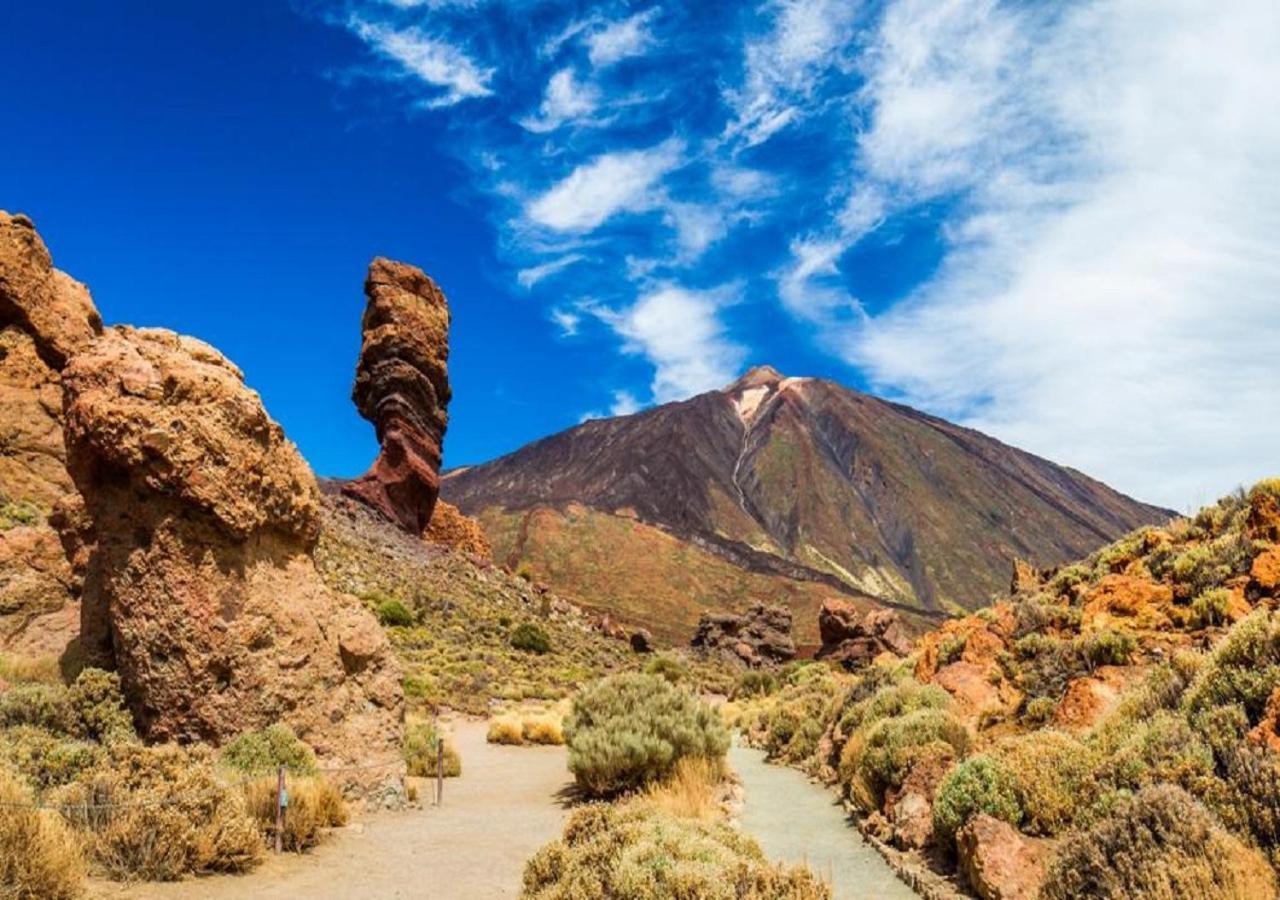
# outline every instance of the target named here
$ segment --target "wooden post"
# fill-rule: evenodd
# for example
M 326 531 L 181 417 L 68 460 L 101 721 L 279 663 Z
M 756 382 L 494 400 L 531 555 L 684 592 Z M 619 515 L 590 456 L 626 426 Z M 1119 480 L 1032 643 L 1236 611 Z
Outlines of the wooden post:
M 439 806 L 442 800 L 443 776 L 444 758 L 444 742 L 443 735 L 437 730 L 437 766 L 436 805 Z
M 278 855 L 282 851 L 284 819 L 284 812 L 286 801 L 285 767 L 281 764 L 278 769 L 276 800 L 275 835 L 275 851 Z

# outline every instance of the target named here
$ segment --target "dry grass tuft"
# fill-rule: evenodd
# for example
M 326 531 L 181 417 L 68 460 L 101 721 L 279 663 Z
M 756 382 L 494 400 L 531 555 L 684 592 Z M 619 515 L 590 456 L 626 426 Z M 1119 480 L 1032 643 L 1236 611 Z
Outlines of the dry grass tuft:
M 724 809 L 721 797 L 726 774 L 723 761 L 704 758 L 684 758 L 678 763 L 672 776 L 666 781 L 649 785 L 642 795 L 643 801 L 663 812 L 677 817 L 709 822 L 724 818 Z
M 0 895 L 8 900 L 63 900 L 80 896 L 85 869 L 85 863 L 78 843 L 61 818 L 53 811 L 17 808 L 4 804 L 30 804 L 33 799 L 30 793 L 9 774 L 0 769 Z
M 493 743 L 509 745 L 522 745 L 524 741 L 523 723 L 518 719 L 512 716 L 502 716 L 491 720 L 487 733 L 486 738 L 489 743 Z
M 523 740 L 531 744 L 556 745 L 563 745 L 565 741 L 562 718 L 547 715 L 525 718 L 521 723 Z
M 345 825 L 348 820 L 348 810 L 340 790 L 322 777 L 309 776 L 305 777 L 292 777 L 287 780 L 288 803 L 284 818 L 283 848 L 290 851 L 301 852 L 318 844 L 328 829 Z M 244 787 L 246 806 L 262 832 L 268 839 L 273 839 L 275 828 L 277 779 L 269 777 L 248 782 Z
M 0 654 L 0 680 L 12 684 L 42 683 L 49 684 L 61 684 L 62 680 L 57 656 L 33 657 L 26 657 L 9 654 Z

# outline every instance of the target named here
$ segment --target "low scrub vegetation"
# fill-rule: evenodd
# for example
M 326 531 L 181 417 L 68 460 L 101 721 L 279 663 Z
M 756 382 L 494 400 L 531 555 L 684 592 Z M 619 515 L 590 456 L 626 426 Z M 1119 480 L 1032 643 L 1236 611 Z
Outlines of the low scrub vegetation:
M 591 796 L 610 796 L 670 777 L 680 760 L 687 758 L 721 759 L 729 747 L 729 737 L 717 713 L 686 690 L 656 676 L 640 674 L 623 674 L 610 677 L 587 687 L 575 698 L 563 730 L 569 749 L 569 766 L 580 788 Z
M 328 829 L 345 825 L 348 819 L 348 808 L 340 790 L 321 776 L 305 776 L 287 778 L 288 803 L 283 815 L 282 848 L 289 851 L 302 852 L 318 844 Z M 261 834 L 273 841 L 276 829 L 277 783 L 276 778 L 263 778 L 248 782 L 243 789 L 247 811 L 256 823 Z
M 462 773 L 462 761 L 455 747 L 441 735 L 433 722 L 410 722 L 406 727 L 404 741 L 404 754 L 408 775 L 418 777 L 459 777 Z
M 35 802 L 32 792 L 0 767 L 0 896 L 17 900 L 67 900 L 80 896 L 86 867 L 79 844 L 57 811 L 27 808 Z
M 310 775 L 316 772 L 316 759 L 311 747 L 298 738 L 287 725 L 275 724 L 264 729 L 245 733 L 225 745 L 221 752 L 221 761 L 223 765 L 237 772 L 252 775 L 272 773 L 282 766 L 294 775 Z

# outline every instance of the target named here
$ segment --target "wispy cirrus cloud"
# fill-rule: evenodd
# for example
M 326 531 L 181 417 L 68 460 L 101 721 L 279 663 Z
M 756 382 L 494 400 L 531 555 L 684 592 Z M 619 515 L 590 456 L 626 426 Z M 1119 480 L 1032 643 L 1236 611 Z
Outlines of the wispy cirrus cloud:
M 477 65 L 463 49 L 416 28 L 397 29 L 353 16 L 348 21 L 348 28 L 377 54 L 396 63 L 401 71 L 438 90 L 423 103 L 430 109 L 451 106 L 468 99 L 488 96 L 493 93 L 489 86 L 495 70 Z
M 664 176 L 680 164 L 684 148 L 683 142 L 671 138 L 650 148 L 607 153 L 577 166 L 566 176 L 525 206 L 525 215 L 532 223 L 560 232 L 585 232 L 594 230 L 616 214 L 642 212 L 656 208 L 662 199 L 656 189 Z

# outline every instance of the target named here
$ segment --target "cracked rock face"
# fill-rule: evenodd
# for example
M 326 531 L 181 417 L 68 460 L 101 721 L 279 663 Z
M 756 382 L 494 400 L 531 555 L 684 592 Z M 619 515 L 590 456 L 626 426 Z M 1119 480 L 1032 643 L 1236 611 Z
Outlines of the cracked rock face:
M 710 613 L 702 615 L 690 646 L 703 653 L 716 654 L 727 660 L 754 668 L 787 662 L 796 656 L 796 650 L 792 637 L 792 613 L 787 607 L 757 604 L 743 615 L 728 613 Z
M 79 579 L 48 520 L 62 503 L 75 503 L 75 489 L 66 471 L 62 419 L 61 371 L 69 357 L 93 341 L 103 327 L 86 287 L 53 267 L 51 256 L 29 218 L 0 211 L 0 564 L 0 648 L 35 654 L 59 654 L 75 633 L 67 624 L 79 618 L 72 605 L 79 591 Z
M 140 729 L 148 739 L 221 742 L 246 730 L 286 722 L 323 757 L 356 764 L 397 755 L 404 716 L 399 670 L 382 630 L 355 598 L 332 591 L 320 580 L 311 553 L 320 529 L 319 495 L 312 472 L 234 365 L 208 344 L 164 330 L 113 328 L 71 360 L 63 373 L 68 463 L 96 538 L 86 570 L 81 636 L 90 661 L 115 666 Z
M 447 405 L 451 397 L 447 374 L 449 311 L 443 292 L 418 268 L 378 257 L 371 264 L 365 284 L 367 303 L 362 322 L 363 340 L 352 397 L 361 415 L 375 425 L 382 452 L 367 473 L 343 487 L 344 493 L 368 504 L 411 533 L 420 534 L 427 528 L 437 501 L 443 440 L 447 425 Z

